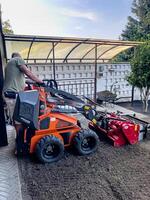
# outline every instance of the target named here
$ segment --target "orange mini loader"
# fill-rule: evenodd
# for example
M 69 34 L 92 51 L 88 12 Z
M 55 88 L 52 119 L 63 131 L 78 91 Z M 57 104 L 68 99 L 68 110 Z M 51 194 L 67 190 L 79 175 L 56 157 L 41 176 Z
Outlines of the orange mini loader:
M 49 85 L 48 86 L 42 85 L 38 85 L 34 86 L 34 90 L 30 90 L 22 92 L 19 92 L 17 99 L 16 104 L 14 115 L 14 119 L 22 123 L 24 127 L 23 129 L 20 129 L 16 137 L 16 147 L 18 155 L 23 154 L 31 153 L 35 153 L 40 162 L 47 163 L 58 161 L 63 155 L 65 147 L 74 146 L 77 151 L 79 155 L 87 155 L 92 153 L 97 150 L 99 139 L 96 133 L 89 129 L 82 129 L 80 123 L 77 118 L 69 115 L 58 112 L 54 109 L 58 102 L 65 102 L 61 99 L 57 98 L 57 102 L 52 96 L 51 101 L 47 100 L 49 93 L 50 95 L 49 89 L 54 92 L 56 90 Z M 79 100 L 79 101 L 75 103 L 83 103 L 80 99 L 76 98 L 76 101 Z

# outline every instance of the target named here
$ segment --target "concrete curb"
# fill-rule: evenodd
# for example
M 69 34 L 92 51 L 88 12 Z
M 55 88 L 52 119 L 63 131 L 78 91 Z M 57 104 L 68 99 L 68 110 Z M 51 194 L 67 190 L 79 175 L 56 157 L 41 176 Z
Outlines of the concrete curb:
M 134 113 L 136 117 L 149 123 L 150 123 L 150 117 L 146 115 L 136 112 L 135 111 L 124 108 L 124 107 L 113 104 L 110 104 L 106 105 L 106 106 L 102 108 L 103 107 L 97 107 L 98 110 L 102 110 L 103 111 L 107 110 L 107 112 L 115 112 L 119 111 L 123 113 L 124 114 L 134 115 Z

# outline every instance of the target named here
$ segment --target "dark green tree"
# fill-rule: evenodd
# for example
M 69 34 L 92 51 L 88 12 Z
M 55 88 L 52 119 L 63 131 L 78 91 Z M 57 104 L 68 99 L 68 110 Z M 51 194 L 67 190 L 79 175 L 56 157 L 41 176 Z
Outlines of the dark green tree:
M 7 20 L 2 23 L 3 33 L 6 34 L 13 34 L 14 33 L 10 24 L 10 22 L 11 21 Z
M 139 88 L 142 102 L 143 102 L 143 109 L 146 113 L 147 112 L 148 106 L 148 100 L 150 93 L 150 42 L 147 42 L 137 47 L 135 54 L 132 60 L 131 61 L 131 72 L 127 79 L 130 84 L 135 86 L 135 87 Z
M 124 40 L 135 41 L 143 41 L 150 40 L 150 0 L 133 0 L 132 8 L 132 12 L 134 16 L 135 17 L 129 16 L 128 18 L 128 22 L 125 29 L 122 33 L 120 39 Z M 133 51 L 134 53 L 133 49 L 130 49 L 120 54 L 115 58 L 114 57 L 114 61 L 119 61 L 121 62 L 126 61 L 130 61 L 132 58 L 134 54 Z
M 137 25 L 138 28 L 137 33 L 139 33 L 139 37 L 140 35 L 142 39 L 146 40 L 150 39 L 150 1 L 148 0 L 134 0 L 133 3 L 132 12 L 134 13 L 137 18 L 137 20 L 136 20 L 138 24 Z
M 135 16 L 135 18 L 134 18 L 130 16 L 128 18 L 128 23 L 125 30 L 124 29 L 121 35 L 121 38 L 124 40 L 149 40 L 150 38 L 150 1 L 148 0 L 133 0 L 132 8 L 132 12 Z

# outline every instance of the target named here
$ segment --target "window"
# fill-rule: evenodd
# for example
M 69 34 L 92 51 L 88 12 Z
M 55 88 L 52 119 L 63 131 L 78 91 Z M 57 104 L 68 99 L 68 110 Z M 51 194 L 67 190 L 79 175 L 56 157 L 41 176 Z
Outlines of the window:
M 66 70 L 69 70 L 69 66 L 65 67 L 68 69 Z
M 99 66 L 99 72 L 103 72 L 104 69 L 103 66 Z
M 52 69 L 51 65 L 50 67 L 49 65 L 49 71 L 53 70 Z
M 100 71 L 97 75 L 99 79 L 100 78 L 103 77 L 103 73 L 101 72 Z M 86 77 L 87 77 L 87 76 L 86 75 Z

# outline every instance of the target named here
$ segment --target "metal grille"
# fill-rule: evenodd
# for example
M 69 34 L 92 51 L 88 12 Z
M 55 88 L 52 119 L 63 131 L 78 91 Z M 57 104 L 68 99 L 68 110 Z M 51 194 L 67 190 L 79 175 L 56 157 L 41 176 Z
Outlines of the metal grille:
M 87 80 L 81 79 L 76 80 L 70 79 L 69 81 L 67 80 L 63 80 L 63 83 L 61 80 L 57 80 L 59 87 L 59 89 L 63 90 L 72 94 L 79 96 L 85 96 L 93 99 L 94 97 L 94 79 L 89 79 L 91 80 L 85 79 Z

